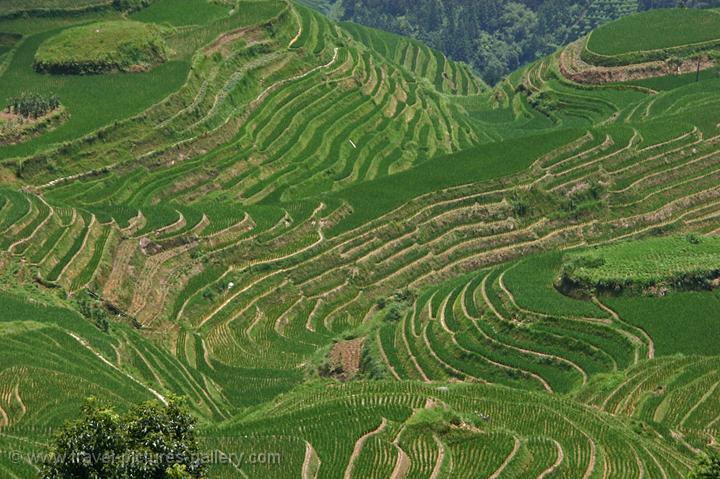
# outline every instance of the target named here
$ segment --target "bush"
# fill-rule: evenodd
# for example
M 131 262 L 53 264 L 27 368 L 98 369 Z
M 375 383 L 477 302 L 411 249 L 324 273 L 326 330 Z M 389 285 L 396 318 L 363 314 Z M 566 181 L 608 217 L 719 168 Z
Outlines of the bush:
M 689 479 L 720 479 L 720 453 L 712 452 L 702 456 L 694 468 L 689 477 Z
M 91 321 L 100 329 L 105 332 L 109 332 L 109 315 L 107 311 L 100 302 L 87 298 L 78 298 L 76 303 L 81 314 L 87 319 Z
M 35 93 L 24 92 L 19 96 L 10 98 L 6 107 L 6 111 L 22 117 L 36 119 L 60 107 L 60 101 L 56 94 L 43 95 Z
M 134 408 L 126 414 L 118 414 L 111 408 L 101 404 L 95 398 L 90 398 L 82 410 L 82 418 L 66 424 L 54 440 L 39 477 L 43 479 L 78 478 L 119 478 L 130 479 L 163 478 L 204 478 L 206 468 L 204 458 L 199 454 L 195 431 L 196 422 L 179 398 L 170 398 L 166 406 L 156 401 L 147 402 Z
M 151 4 L 151 0 L 113 0 L 113 7 L 118 10 L 125 11 L 136 11 L 145 8 Z

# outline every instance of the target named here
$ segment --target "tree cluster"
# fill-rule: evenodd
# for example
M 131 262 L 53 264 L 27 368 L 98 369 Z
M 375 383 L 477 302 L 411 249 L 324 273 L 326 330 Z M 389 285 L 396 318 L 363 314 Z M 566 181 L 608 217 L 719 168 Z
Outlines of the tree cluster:
M 339 0 L 341 18 L 416 38 L 441 51 L 452 59 L 469 63 L 489 84 L 495 84 L 506 75 L 524 64 L 552 53 L 560 46 L 580 37 L 601 24 L 639 10 L 677 6 L 679 0 L 626 0 L 614 1 L 566 0 L 484 0 L 480 2 L 473 0 Z M 683 6 L 699 7 L 720 5 L 720 0 L 680 0 Z
M 691 472 L 689 479 L 720 479 L 720 453 L 716 452 L 710 452 L 701 455 L 697 463 Z
M 29 118 L 36 119 L 60 107 L 60 102 L 58 97 L 54 94 L 46 95 L 25 92 L 20 95 L 9 99 L 6 111 L 23 117 L 29 119 Z
M 170 398 L 166 406 L 156 401 L 144 403 L 123 414 L 119 414 L 112 409 L 99 403 L 97 399 L 91 398 L 83 408 L 81 418 L 66 425 L 56 437 L 39 475 L 40 479 L 100 478 L 105 479 L 189 479 L 206 477 L 206 467 L 204 456 L 199 453 L 195 432 L 196 422 L 179 398 Z
M 110 316 L 104 307 L 101 302 L 88 297 L 79 297 L 76 301 L 76 303 L 80 312 L 84 317 L 92 322 L 100 329 L 105 332 L 109 332 L 110 320 Z

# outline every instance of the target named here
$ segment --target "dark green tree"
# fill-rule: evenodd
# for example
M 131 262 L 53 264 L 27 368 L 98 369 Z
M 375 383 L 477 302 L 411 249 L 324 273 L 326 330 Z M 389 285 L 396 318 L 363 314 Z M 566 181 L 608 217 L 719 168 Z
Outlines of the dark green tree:
M 171 479 L 205 478 L 206 467 L 203 455 L 199 453 L 195 432 L 196 422 L 180 398 L 171 397 L 166 405 L 155 401 L 147 402 L 132 409 L 124 414 L 119 414 L 93 397 L 82 407 L 82 417 L 67 424 L 55 438 L 39 476 L 42 479 Z
M 720 455 L 716 452 L 709 452 L 701 457 L 689 476 L 689 479 L 720 479 Z
M 443 52 L 452 59 L 469 62 L 488 83 L 495 83 L 519 66 L 551 53 L 561 46 L 580 37 L 602 24 L 638 10 L 676 6 L 679 0 L 639 0 L 635 6 L 624 1 L 592 2 L 588 0 L 332 0 L 328 3 L 341 4 L 341 19 L 354 21 L 370 26 L 416 38 Z M 682 0 L 687 7 L 710 7 L 720 5 L 720 0 Z

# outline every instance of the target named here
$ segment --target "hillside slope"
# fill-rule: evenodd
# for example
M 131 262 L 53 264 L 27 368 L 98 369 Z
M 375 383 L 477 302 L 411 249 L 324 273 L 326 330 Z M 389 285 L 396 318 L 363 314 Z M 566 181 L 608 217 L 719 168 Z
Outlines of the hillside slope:
M 720 433 L 718 354 L 711 335 L 718 299 L 710 274 L 707 288 L 656 295 L 563 295 L 556 286 L 567 250 L 592 251 L 604 245 L 670 235 L 701 242 L 720 233 L 720 119 L 715 47 L 720 36 L 663 38 L 650 52 L 604 44 L 601 30 L 517 71 L 492 90 L 465 66 L 416 41 L 349 23 L 337 23 L 301 5 L 277 0 L 241 1 L 232 11 L 213 3 L 200 18 L 192 14 L 206 0 L 157 0 L 131 19 L 164 25 L 169 61 L 148 72 L 107 73 L 96 77 L 44 76 L 31 69 L 34 52 L 45 39 L 79 23 L 123 19 L 106 10 L 44 20 L 0 20 L 0 31 L 22 35 L 0 63 L 0 99 L 6 100 L 31 84 L 39 94 L 57 93 L 70 118 L 55 129 L 0 148 L 0 309 L 0 333 L 9 345 L 0 364 L 0 453 L 0 472 L 31 477 L 51 429 L 76 414 L 81 398 L 95 394 L 123 406 L 173 393 L 187 395 L 200 421 L 204 447 L 225 454 L 278 452 L 280 464 L 214 463 L 211 476 L 329 477 L 685 477 L 700 451 L 717 446 Z M 656 22 L 693 22 L 690 11 L 665 9 Z M 676 322 L 682 321 L 682 342 L 672 344 Z M 119 84 L 131 99 L 117 98 Z
M 560 46 L 588 34 L 594 29 L 614 20 L 655 8 L 694 7 L 704 8 L 720 6 L 717 0 L 689 0 L 681 2 L 669 0 L 520 0 L 511 2 L 499 0 L 486 0 L 480 3 L 469 0 L 302 0 L 307 4 L 338 18 L 355 21 L 365 25 L 413 37 L 437 48 L 452 58 L 467 62 L 489 83 L 494 84 L 519 67 L 551 53 Z

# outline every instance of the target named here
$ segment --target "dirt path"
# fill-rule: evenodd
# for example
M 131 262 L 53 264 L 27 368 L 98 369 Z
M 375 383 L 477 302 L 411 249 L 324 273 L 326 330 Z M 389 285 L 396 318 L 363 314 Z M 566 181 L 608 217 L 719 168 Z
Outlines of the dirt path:
M 144 227 L 147 221 L 143 214 L 141 210 L 138 210 L 138 214 L 134 217 L 129 220 L 127 227 L 120 229 L 121 233 L 127 237 L 131 237 L 138 231 Z
M 203 349 L 203 357 L 205 362 L 208 366 L 210 369 L 214 370 L 214 366 L 212 364 L 210 357 L 210 352 L 208 349 L 204 338 L 201 338 L 201 342 Z
M 10 424 L 9 417 L 5 410 L 0 405 L 0 430 L 4 427 L 8 426 Z
M 249 27 L 243 27 L 220 35 L 212 44 L 205 48 L 204 52 L 206 56 L 210 56 L 221 49 L 226 45 L 234 41 L 244 37 L 250 32 L 258 28 L 251 26 Z
M 387 419 L 383 417 L 380 425 L 376 429 L 365 434 L 358 439 L 355 444 L 353 452 L 349 460 L 349 462 L 344 474 L 344 479 L 352 479 L 352 473 L 355 463 L 361 452 L 365 442 L 371 437 L 380 433 L 384 430 L 387 424 Z
M 562 447 L 559 442 L 553 439 L 557 450 L 557 458 L 554 464 L 540 474 L 536 479 L 543 479 L 554 472 L 564 461 L 564 452 Z
M 422 337 L 427 351 L 430 355 L 441 367 L 440 369 L 446 374 L 450 371 L 465 381 L 471 379 L 487 385 L 488 382 L 478 377 L 466 373 L 445 362 L 434 350 L 431 345 L 427 334 L 427 331 L 430 325 L 428 322 L 423 330 Z
M 578 365 L 571 361 L 561 357 L 511 345 L 500 341 L 487 335 L 478 324 L 481 318 L 476 318 L 470 315 L 466 308 L 464 301 L 461 301 L 462 310 L 465 316 L 470 319 L 478 332 L 487 340 L 506 348 L 525 354 L 556 361 L 566 364 L 579 372 L 582 376 L 583 384 L 587 384 L 588 378 L 587 373 Z M 497 316 L 502 319 L 502 317 L 489 302 L 489 298 L 486 292 L 486 281 L 489 276 L 485 276 L 482 281 L 480 287 L 482 294 L 484 300 Z M 534 373 L 527 372 L 542 383 L 546 390 L 552 392 L 548 383 L 542 378 Z
M 645 475 L 645 467 L 636 450 L 635 449 L 631 447 L 631 449 L 635 458 L 636 464 L 638 467 L 639 472 L 638 479 L 644 479 Z
M 429 479 L 436 479 L 439 477 L 446 453 L 444 444 L 440 440 L 437 435 L 433 434 L 433 438 L 436 443 L 438 447 L 438 453 L 435 464 L 433 470 Z
M 306 447 L 305 456 L 302 468 L 301 477 L 303 479 L 316 479 L 321 463 L 319 458 L 311 443 L 306 440 Z
M 411 461 L 409 457 L 405 452 L 399 445 L 399 441 L 402 434 L 405 429 L 405 426 L 403 426 L 393 441 L 393 446 L 397 449 L 398 454 L 394 468 L 392 473 L 389 479 L 403 479 L 407 474 L 410 469 L 411 465 Z
M 622 401 L 619 402 L 612 411 L 608 411 L 607 408 L 608 404 L 615 396 L 617 394 L 626 386 L 637 378 L 639 378 L 646 374 L 649 376 L 655 372 L 661 366 L 657 366 L 653 367 L 651 366 L 628 377 L 622 382 L 606 396 L 603 401 L 600 405 L 600 409 L 610 413 L 614 415 L 619 407 L 619 405 Z
M 266 319 L 266 315 L 257 305 L 258 302 L 267 297 L 275 293 L 275 289 L 271 288 L 265 293 L 254 298 L 249 305 L 234 316 L 228 321 L 228 325 L 233 322 L 248 310 L 251 306 L 255 305 L 256 313 L 251 322 L 245 330 L 248 339 L 252 342 L 252 338 L 251 335 L 254 328 L 264 319 Z M 287 280 L 278 286 L 278 289 L 282 289 L 288 284 Z
M 27 412 L 27 408 L 22 399 L 19 390 L 19 382 L 15 387 L 13 393 L 14 391 L 14 396 L 21 410 L 21 415 L 24 416 Z
M 43 228 L 53 217 L 55 213 L 54 208 L 47 203 L 39 194 L 37 198 L 45 204 L 49 208 L 48 213 L 46 217 L 34 229 L 29 236 L 24 238 L 20 239 L 9 246 L 8 251 L 12 252 L 13 249 L 19 245 L 32 240 L 35 236 L 37 232 Z
M 72 257 L 65 265 L 57 277 L 58 283 L 73 263 L 81 254 L 86 253 L 86 248 L 88 240 L 90 236 L 91 230 L 96 223 L 96 218 L 94 214 L 92 216 L 80 247 L 77 251 Z
M 376 336 L 376 341 L 379 353 L 384 363 L 393 377 L 397 380 L 402 380 L 398 374 L 395 369 L 390 362 L 381 343 L 380 332 L 378 329 Z
M 154 231 L 153 233 L 156 237 L 161 235 L 179 230 L 186 226 L 186 219 L 182 212 L 175 210 L 178 214 L 178 220 L 171 224 L 160 228 Z
M 303 32 L 303 27 L 302 20 L 299 15 L 296 8 L 295 8 L 291 6 L 292 7 L 290 7 L 298 23 L 298 31 L 296 35 L 292 38 L 288 45 L 288 48 L 292 48 L 293 45 L 298 41 L 301 36 Z
M 649 455 L 652 460 L 655 464 L 659 470 L 663 479 L 668 479 L 668 475 L 663 466 L 651 452 L 645 447 L 643 447 L 643 449 L 647 455 Z
M 398 456 L 394 468 L 390 477 L 390 479 L 403 479 L 407 474 L 410 469 L 411 465 L 411 461 L 408 455 L 397 445 L 394 446 L 398 452 Z
M 518 437 L 514 437 L 514 445 L 512 450 L 506 458 L 505 460 L 500 466 L 492 475 L 487 478 L 489 479 L 498 479 L 502 473 L 507 467 L 517 454 L 521 446 L 521 442 Z
M 454 345 L 465 353 L 477 355 L 490 364 L 499 368 L 516 372 L 529 376 L 538 381 L 548 393 L 554 393 L 554 391 L 550 385 L 546 380 L 537 374 L 532 372 L 495 361 L 476 351 L 472 351 L 460 345 L 456 338 L 455 333 L 449 332 Z M 477 326 L 477 319 L 471 318 L 467 311 L 464 301 L 469 286 L 468 282 L 458 297 L 461 298 L 461 307 L 465 317 L 471 320 L 480 333 L 489 341 L 501 344 L 488 336 Z M 444 306 L 440 314 L 440 319 L 444 324 Z
M 577 364 L 565 358 L 550 354 L 529 350 L 522 348 L 511 346 L 515 350 L 540 357 L 544 359 L 552 359 L 563 363 L 575 369 L 582 377 L 583 385 L 587 384 L 589 378 L 586 372 Z M 514 299 L 509 291 L 505 286 L 503 282 L 505 271 L 502 272 L 498 279 L 500 287 L 510 297 L 513 304 L 515 304 Z
M 162 301 L 170 288 L 167 284 L 172 271 L 172 269 L 165 274 L 162 274 L 167 268 L 168 263 L 191 250 L 195 247 L 195 243 L 189 243 L 175 248 L 166 250 L 158 254 L 149 257 L 143 265 L 139 276 L 141 279 L 133 290 L 133 297 L 127 311 L 132 315 L 139 316 L 145 310 L 149 300 L 154 293 L 158 292 Z M 149 322 L 143 322 L 143 324 L 149 324 Z
M 284 329 L 289 323 L 289 316 L 292 311 L 301 303 L 307 299 L 301 295 L 299 299 L 295 301 L 292 305 L 276 318 L 274 325 L 274 329 L 279 336 L 286 337 Z
M 308 316 L 305 326 L 308 331 L 315 333 L 316 331 L 313 321 L 315 315 L 318 309 L 323 302 L 323 298 L 317 298 L 317 299 L 313 308 Z
M 409 358 L 415 367 L 424 382 L 429 383 L 430 380 L 421 367 L 418 362 L 411 350 L 405 333 L 404 322 L 408 319 L 403 319 L 402 332 L 403 343 L 404 343 Z
M 597 460 L 597 450 L 596 445 L 592 438 L 588 435 L 584 434 L 588 440 L 590 445 L 590 458 L 589 462 L 588 467 L 585 472 L 582 479 L 590 479 L 594 471 Z
M 284 273 L 286 269 L 282 269 L 270 274 L 262 276 L 256 279 L 243 288 L 238 290 L 237 292 L 231 295 L 217 307 L 208 315 L 203 318 L 198 325 L 196 329 L 199 329 L 219 313 L 223 309 L 229 304 L 236 298 L 250 289 L 257 284 L 280 273 Z

